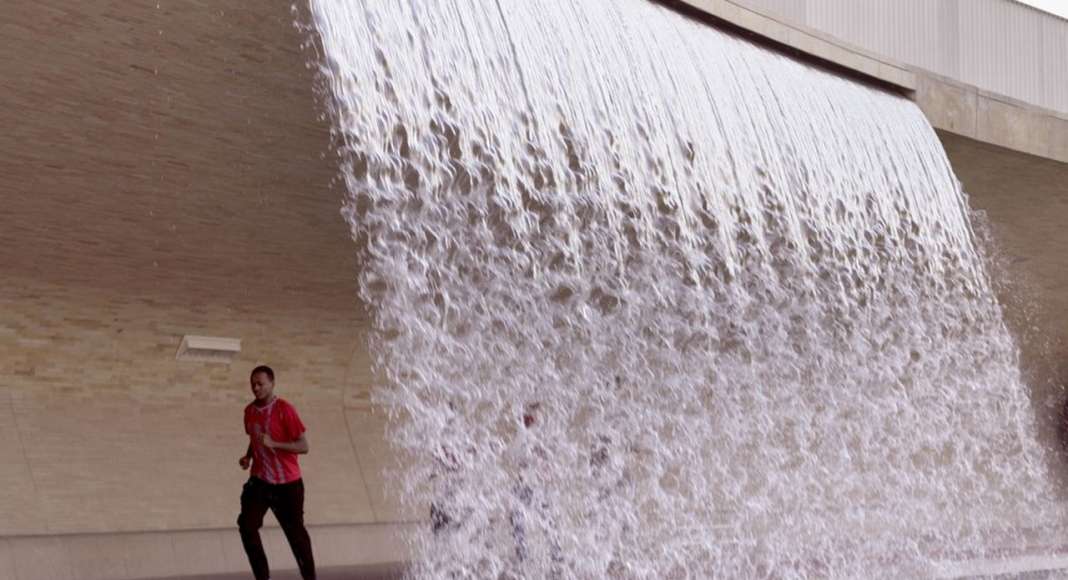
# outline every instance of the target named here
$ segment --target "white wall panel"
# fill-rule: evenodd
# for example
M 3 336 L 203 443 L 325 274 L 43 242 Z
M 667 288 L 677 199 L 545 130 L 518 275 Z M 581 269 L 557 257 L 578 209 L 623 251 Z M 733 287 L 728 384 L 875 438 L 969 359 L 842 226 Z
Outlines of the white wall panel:
M 1013 0 L 731 0 L 737 3 L 825 32 L 848 43 L 923 69 L 1039 106 L 1068 113 L 1068 20 L 1042 12 Z
M 1046 56 L 1040 73 L 1045 82 L 1043 89 L 1043 99 L 1049 102 L 1062 102 L 1066 99 L 1065 94 L 1068 90 L 1068 35 L 1063 31 L 1068 26 L 1068 22 L 1060 19 L 1047 19 L 1043 24 L 1042 36 L 1044 43 L 1043 51 Z

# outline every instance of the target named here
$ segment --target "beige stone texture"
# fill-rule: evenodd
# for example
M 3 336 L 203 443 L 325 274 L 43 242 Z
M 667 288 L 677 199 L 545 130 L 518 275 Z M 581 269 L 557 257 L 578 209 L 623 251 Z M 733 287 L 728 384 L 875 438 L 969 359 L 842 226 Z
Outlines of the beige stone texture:
M 179 568 L 178 562 L 187 556 L 176 554 L 172 534 L 168 532 L 158 532 L 154 533 L 114 534 L 120 541 L 119 549 L 124 556 L 126 571 L 129 578 L 148 578 L 174 576 L 178 574 Z
M 305 508 L 317 523 L 330 524 L 377 521 L 361 464 L 358 457 L 357 444 L 350 435 L 349 417 L 343 407 L 335 401 L 334 405 L 319 405 L 310 407 L 306 419 L 307 423 L 316 426 L 324 436 L 313 438 L 317 453 L 308 455 L 304 465 L 308 472 L 322 474 L 316 478 L 309 478 L 306 488 L 307 499 Z
M 10 545 L 10 541 L 6 538 L 0 536 L 0 580 L 16 580 L 16 575 L 14 563 L 14 559 Z
M 171 540 L 176 556 L 175 560 L 177 572 L 182 575 L 204 575 L 231 571 L 226 569 L 227 558 L 225 556 L 223 545 L 223 532 L 216 530 L 191 530 L 171 534 Z M 273 534 L 265 534 L 264 542 L 266 549 L 272 560 L 281 561 L 284 568 L 291 568 L 288 561 L 284 558 L 285 554 L 276 543 L 270 542 Z
M 62 537 L 50 536 L 46 537 L 28 537 L 10 538 L 9 543 L 14 562 L 15 576 L 18 580 L 79 580 L 68 557 Z
M 117 578 L 130 578 L 127 566 L 128 559 L 126 538 L 122 536 L 95 534 L 62 537 L 67 559 L 75 570 L 77 578 L 87 580 L 113 580 Z
M 401 525 L 388 524 L 363 526 L 355 531 L 339 526 L 324 526 L 316 529 L 315 537 L 317 565 L 327 567 L 347 565 L 352 558 L 351 553 L 358 552 L 357 559 L 364 561 L 391 562 L 402 562 L 408 560 L 409 554 L 402 535 L 407 526 Z
M 379 522 L 398 522 L 411 521 L 425 517 L 428 511 L 401 504 L 397 486 L 392 484 L 392 474 L 402 467 L 402 460 L 389 445 L 386 439 L 387 420 L 382 413 L 349 408 L 346 412 L 350 418 L 350 423 L 353 427 L 352 436 L 360 461 L 367 488 L 371 496 L 371 502 L 375 509 L 375 519 Z
M 12 534 L 33 528 L 37 511 L 35 487 L 29 462 L 25 460 L 25 447 L 14 407 L 12 391 L 0 386 L 0 440 L 10 443 L 0 447 L 0 465 L 5 466 L 0 471 L 0 517 L 0 535 Z

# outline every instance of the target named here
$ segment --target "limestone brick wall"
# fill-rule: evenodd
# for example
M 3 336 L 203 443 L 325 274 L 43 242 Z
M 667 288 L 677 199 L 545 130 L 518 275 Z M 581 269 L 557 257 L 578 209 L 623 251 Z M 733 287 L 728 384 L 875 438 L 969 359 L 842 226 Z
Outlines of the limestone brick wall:
M 0 447 L 0 535 L 191 529 L 233 526 L 239 488 L 246 475 L 234 463 L 247 444 L 240 413 L 250 398 L 246 376 L 254 364 L 270 363 L 278 373 L 277 392 L 296 404 L 308 426 L 313 452 L 304 458 L 308 490 L 308 520 L 317 524 L 385 522 L 403 519 L 394 502 L 386 497 L 381 472 L 388 457 L 383 441 L 384 418 L 370 408 L 368 395 L 373 379 L 363 339 L 363 324 L 356 310 L 336 312 L 307 305 L 275 310 L 174 302 L 126 296 L 121 293 L 8 279 L 0 295 L 0 435 L 7 444 Z M 175 351 L 183 333 L 241 337 L 244 349 L 232 364 L 175 361 Z
M 39 567 L 63 562 L 73 570 L 110 570 L 105 564 L 90 565 L 103 552 L 116 562 L 131 558 L 143 568 L 167 569 L 166 556 L 217 552 L 219 562 L 201 556 L 209 572 L 242 567 L 243 559 L 235 528 L 239 491 L 247 475 L 235 464 L 248 442 L 242 426 L 242 409 L 250 399 L 246 375 L 255 364 L 270 363 L 277 371 L 277 392 L 297 406 L 307 426 L 312 452 L 301 459 L 307 487 L 306 519 L 330 546 L 323 546 L 324 560 L 342 564 L 399 559 L 404 546 L 383 544 L 397 524 L 419 517 L 402 511 L 384 475 L 394 460 L 384 439 L 385 417 L 370 405 L 369 395 L 374 379 L 365 345 L 366 322 L 359 307 L 336 310 L 312 302 L 265 306 L 202 302 L 189 304 L 176 297 L 139 296 L 112 289 L 53 284 L 31 279 L 6 278 L 0 292 L 0 438 L 0 542 L 20 546 L 6 551 L 11 578 L 84 578 Z M 243 350 L 232 364 L 176 361 L 175 352 L 182 334 L 204 334 L 242 338 Z M 137 546 L 154 541 L 165 545 L 164 555 L 146 556 Z M 275 537 L 275 555 L 291 560 L 283 541 Z M 378 554 L 368 554 L 360 534 L 378 543 Z M 94 543 L 110 541 L 111 552 L 92 549 Z M 0 578 L 6 578 L 4 558 L 0 556 Z M 351 533 L 338 529 L 356 525 L 364 527 Z M 113 572 L 110 578 L 131 577 Z

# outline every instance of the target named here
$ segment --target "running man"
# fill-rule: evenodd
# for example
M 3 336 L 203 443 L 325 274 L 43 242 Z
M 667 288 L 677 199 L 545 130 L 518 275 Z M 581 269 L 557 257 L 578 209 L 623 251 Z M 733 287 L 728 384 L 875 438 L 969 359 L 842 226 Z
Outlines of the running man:
M 250 383 L 255 399 L 244 410 L 244 425 L 250 441 L 246 454 L 239 459 L 241 469 L 251 469 L 251 474 L 241 493 L 241 512 L 237 520 L 243 545 L 256 580 L 270 580 L 270 571 L 259 532 L 266 512 L 269 508 L 275 515 L 290 545 L 304 580 L 314 580 L 316 576 L 311 541 L 303 520 L 304 488 L 297 455 L 308 453 L 309 447 L 304 426 L 295 408 L 289 403 L 274 394 L 274 372 L 269 366 L 258 366 L 251 372 Z

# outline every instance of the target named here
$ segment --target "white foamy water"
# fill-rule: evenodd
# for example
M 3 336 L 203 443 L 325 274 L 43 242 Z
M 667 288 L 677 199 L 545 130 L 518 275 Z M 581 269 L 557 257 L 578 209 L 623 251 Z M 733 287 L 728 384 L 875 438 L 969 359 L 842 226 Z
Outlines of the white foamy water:
M 390 437 L 410 460 L 403 474 L 404 498 L 424 513 L 432 502 L 438 521 L 412 536 L 416 578 L 899 578 L 931 575 L 933 560 L 978 557 L 1003 546 L 1015 526 L 1040 527 L 1055 515 L 1016 354 L 974 243 L 965 199 L 930 125 L 913 103 L 809 67 L 641 0 L 311 0 L 350 197 L 345 210 L 361 249 L 361 295 L 375 310 L 375 358 L 390 382 L 378 399 L 399 413 Z

